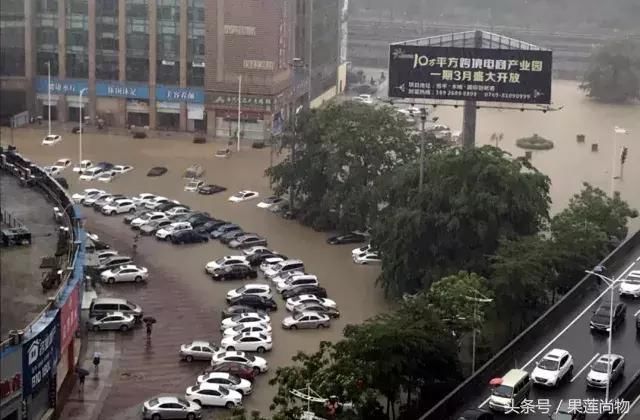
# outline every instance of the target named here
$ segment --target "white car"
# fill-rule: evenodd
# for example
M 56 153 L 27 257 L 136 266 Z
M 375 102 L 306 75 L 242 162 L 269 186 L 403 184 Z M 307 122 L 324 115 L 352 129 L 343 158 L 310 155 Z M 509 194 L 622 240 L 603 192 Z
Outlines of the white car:
M 78 166 L 74 166 L 72 170 L 77 173 L 81 173 L 85 170 L 90 168 L 93 164 L 91 160 L 82 160 Z
M 175 234 L 175 233 L 187 230 L 192 230 L 192 225 L 188 222 L 176 222 L 169 225 L 158 230 L 155 234 L 156 238 L 163 240 L 170 239 L 171 235 Z
M 282 282 L 276 283 L 276 290 L 280 293 L 294 288 L 303 285 L 308 285 L 319 286 L 317 276 L 309 274 L 298 274 L 290 277 L 286 280 Z
M 95 180 L 101 176 L 104 170 L 100 167 L 93 167 L 87 169 L 83 171 L 79 178 L 80 180 L 89 181 Z
M 186 207 L 182 206 L 175 206 L 177 207 L 173 207 L 165 212 L 165 214 L 169 217 L 171 217 L 179 215 L 187 214 L 191 212 L 191 210 Z
M 623 375 L 624 370 L 625 360 L 621 355 L 613 354 L 605 354 L 600 356 L 592 366 L 586 378 L 587 386 L 591 388 L 606 388 L 608 384 L 610 386 Z
M 148 209 L 153 210 L 160 206 L 162 204 L 170 201 L 168 198 L 160 196 L 155 196 L 154 198 L 149 200 L 145 200 L 145 202 L 144 206 Z
M 43 168 L 44 172 L 52 176 L 57 176 L 61 174 L 63 169 L 65 169 L 57 166 L 46 166 L 44 167 Z
M 126 213 L 131 213 L 135 211 L 136 207 L 134 203 L 131 199 L 120 199 L 110 202 L 101 208 L 101 212 L 106 215 L 112 215 Z
M 245 201 L 257 198 L 259 195 L 259 193 L 254 191 L 246 190 L 242 190 L 228 198 L 228 201 L 236 203 Z
M 267 252 L 271 252 L 271 250 L 265 246 L 253 246 L 251 247 L 243 250 L 244 255 L 249 256 L 259 253 Z
M 263 260 L 259 267 L 261 271 L 265 272 L 266 270 L 271 268 L 277 264 L 285 260 L 284 258 L 280 257 L 270 257 Z
M 263 353 L 272 349 L 272 339 L 271 335 L 267 335 L 255 332 L 237 334 L 236 336 L 225 336 L 221 341 L 221 347 L 227 351 L 239 350 L 243 351 Z
M 207 341 L 199 340 L 195 340 L 190 343 L 181 345 L 179 353 L 180 359 L 188 362 L 192 362 L 194 360 L 205 360 L 210 361 L 214 354 L 222 351 L 219 347 Z
M 302 275 L 306 274 L 302 271 L 288 271 L 290 272 L 285 272 L 272 278 L 271 277 L 272 282 L 276 285 L 285 283 L 286 281 L 295 276 Z
M 555 387 L 562 383 L 563 380 L 570 379 L 572 375 L 574 364 L 573 358 L 568 351 L 560 349 L 553 349 L 546 354 L 541 360 L 536 363 L 536 367 L 531 374 L 531 378 L 535 384 L 551 387 Z
M 62 159 L 58 159 L 52 166 L 60 167 L 62 168 L 66 168 L 70 166 L 72 162 L 71 161 L 70 159 L 64 158 L 60 158 Z
M 330 299 L 326 298 L 321 298 L 315 295 L 305 294 L 290 298 L 286 300 L 286 309 L 291 312 L 297 312 L 296 308 L 308 303 L 317 303 L 329 308 L 336 308 L 337 306 L 336 302 Z
M 97 193 L 86 196 L 82 202 L 82 204 L 86 207 L 91 207 L 97 200 L 105 198 L 112 196 L 113 195 L 104 191 L 102 191 Z
M 72 200 L 73 200 L 78 203 L 82 203 L 85 199 L 93 195 L 101 193 L 105 193 L 105 191 L 103 190 L 93 188 L 89 188 L 84 190 L 80 193 L 76 193 L 72 195 Z
M 266 198 L 260 202 L 256 205 L 259 208 L 268 209 L 272 207 L 280 204 L 286 201 L 284 198 L 276 196 L 271 196 Z
M 625 279 L 621 283 L 619 288 L 619 292 L 621 296 L 628 296 L 636 298 L 640 297 L 640 270 L 634 270 L 629 272 Z
M 230 328 L 233 328 L 239 325 L 248 326 L 254 326 L 259 325 L 270 324 L 270 316 L 256 312 L 248 312 L 246 313 L 238 314 L 228 318 L 223 319 L 221 322 L 221 326 L 220 330 L 224 331 Z
M 104 171 L 98 176 L 97 180 L 101 182 L 110 182 L 114 179 L 119 175 L 119 173 L 113 170 L 106 170 L 108 171 Z
M 214 384 L 202 383 L 202 384 L 191 386 L 186 389 L 185 398 L 189 401 L 193 402 L 201 406 L 216 406 L 230 408 L 238 407 L 242 405 L 242 394 L 237 391 L 229 389 L 218 384 Z
M 54 145 L 58 143 L 63 139 L 60 135 L 50 134 L 46 136 L 45 136 L 42 141 L 42 145 Z
M 119 174 L 124 174 L 133 170 L 134 169 L 133 166 L 129 165 L 113 165 L 115 166 L 111 169 L 114 171 L 118 173 Z
M 145 206 L 147 202 L 148 202 L 152 200 L 157 196 L 155 194 L 145 193 L 140 193 L 138 196 L 132 197 L 133 200 L 136 204 L 137 205 L 141 206 Z
M 382 262 L 380 255 L 375 252 L 368 252 L 361 254 L 353 255 L 353 259 L 354 263 L 362 265 L 374 264 L 378 264 Z
M 245 353 L 241 351 L 229 351 L 227 352 L 222 352 L 214 355 L 211 362 L 212 366 L 216 366 L 222 363 L 231 362 L 239 363 L 251 368 L 257 373 L 263 373 L 268 371 L 268 365 L 265 359 Z
M 166 218 L 165 214 L 161 212 L 151 212 L 133 220 L 131 223 L 131 227 L 138 228 L 152 221 L 160 220 Z
M 231 290 L 227 293 L 226 297 L 227 301 L 229 301 L 241 296 L 246 295 L 254 295 L 261 296 L 267 298 L 272 298 L 272 292 L 270 286 L 266 284 L 254 283 L 249 283 L 239 288 Z
M 105 260 L 111 257 L 118 255 L 118 251 L 116 250 L 110 249 L 107 249 L 103 250 L 99 250 L 94 252 L 93 255 L 95 255 L 101 263 Z
M 236 376 L 226 372 L 210 372 L 210 373 L 198 376 L 197 381 L 198 384 L 218 384 L 232 390 L 239 392 L 244 396 L 251 394 L 252 390 L 251 382 L 245 379 L 242 379 Z
M 148 278 L 148 272 L 147 268 L 134 265 L 123 265 L 112 269 L 104 271 L 100 274 L 102 281 L 106 283 L 125 282 L 137 282 L 146 281 Z
M 285 317 L 282 322 L 283 329 L 303 329 L 324 328 L 328 328 L 330 325 L 330 318 L 326 315 L 315 312 L 299 312 L 291 316 Z
M 185 184 L 184 191 L 191 192 L 197 192 L 200 187 L 204 185 L 204 181 L 202 180 L 191 180 L 186 185 Z
M 351 251 L 352 256 L 358 255 L 372 251 L 373 251 L 371 244 L 364 245 L 366 246 L 356 248 Z
M 217 260 L 208 262 L 205 266 L 205 271 L 209 274 L 213 274 L 215 270 L 221 268 L 236 265 L 245 265 L 249 266 L 246 256 L 240 255 L 236 255 L 234 256 L 225 256 Z
M 258 323 L 256 324 L 240 324 L 233 327 L 228 328 L 223 331 L 223 338 L 229 336 L 235 336 L 241 334 L 253 332 L 260 333 L 264 335 L 272 335 L 272 326 L 268 323 Z

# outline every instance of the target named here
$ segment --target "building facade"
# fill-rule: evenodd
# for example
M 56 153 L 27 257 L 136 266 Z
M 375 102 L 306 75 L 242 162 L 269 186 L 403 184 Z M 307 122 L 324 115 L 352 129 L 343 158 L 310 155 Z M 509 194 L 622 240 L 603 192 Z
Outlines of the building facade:
M 2 0 L 0 22 L 0 83 L 3 118 L 28 109 L 32 115 L 47 116 L 50 107 L 53 121 L 78 121 L 80 112 L 91 121 L 102 119 L 108 125 L 122 127 L 133 125 L 161 129 L 203 131 L 219 137 L 234 136 L 238 129 L 238 101 L 240 101 L 240 132 L 245 139 L 263 139 L 270 135 L 275 120 L 285 118 L 297 101 L 310 100 L 336 86 L 339 51 L 339 0 L 253 0 L 246 2 L 217 0 Z M 296 57 L 312 65 L 301 72 L 294 65 Z M 311 99 L 308 94 L 309 84 L 312 91 Z M 292 89 L 297 80 L 298 89 Z

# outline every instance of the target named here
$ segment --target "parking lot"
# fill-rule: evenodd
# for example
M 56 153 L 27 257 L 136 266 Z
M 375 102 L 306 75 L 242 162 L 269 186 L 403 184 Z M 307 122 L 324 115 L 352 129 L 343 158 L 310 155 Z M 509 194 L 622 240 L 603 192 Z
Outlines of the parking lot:
M 274 348 L 265 355 L 271 370 L 257 379 L 254 393 L 243 402 L 247 408 L 267 411 L 274 392 L 266 383 L 277 367 L 287 365 L 297 351 L 315 351 L 320 340 L 338 340 L 346 324 L 360 322 L 389 308 L 380 290 L 374 287 L 379 268 L 375 266 L 358 266 L 352 262 L 350 250 L 358 245 L 326 245 L 327 234 L 319 233 L 256 207 L 260 199 L 231 204 L 226 198 L 243 188 L 258 191 L 263 199 L 270 194 L 268 181 L 263 174 L 270 161 L 270 151 L 247 149 L 226 158 L 214 158 L 214 152 L 221 146 L 193 144 L 189 139 L 154 139 L 134 140 L 127 137 L 91 134 L 84 134 L 84 158 L 134 166 L 134 170 L 105 184 L 95 181 L 80 182 L 70 169 L 62 173 L 69 183 L 71 193 L 91 186 L 131 196 L 144 192 L 158 194 L 177 200 L 196 210 L 209 212 L 212 216 L 239 224 L 245 231 L 258 233 L 268 239 L 270 248 L 294 258 L 303 259 L 307 271 L 318 276 L 321 286 L 326 288 L 330 299 L 336 300 L 341 316 L 327 329 L 315 330 L 283 331 L 281 322 L 286 313 L 282 297 L 275 296 L 279 309 L 271 314 Z M 194 383 L 196 373 L 207 365 L 190 366 L 178 359 L 179 345 L 195 339 L 207 339 L 220 344 L 220 312 L 225 306 L 225 292 L 249 281 L 214 282 L 203 270 L 207 261 L 238 253 L 215 241 L 203 244 L 177 246 L 145 236 L 138 243 L 135 262 L 150 269 L 147 285 L 129 285 L 119 284 L 102 286 L 105 295 L 125 297 L 143 306 L 146 314 L 157 317 L 150 348 L 146 348 L 143 330 L 137 330 L 123 335 L 120 340 L 121 356 L 112 375 L 113 383 L 100 418 L 112 418 L 131 411 L 143 400 L 159 392 L 184 393 L 185 387 Z M 20 151 L 42 165 L 49 165 L 59 158 L 69 158 L 77 162 L 77 135 L 65 134 L 62 142 L 52 147 L 40 146 L 42 131 L 18 130 L 15 137 Z M 104 216 L 87 208 L 87 228 L 109 242 L 123 254 L 131 254 L 135 233 L 121 221 L 123 216 Z M 199 164 L 206 170 L 203 178 L 206 182 L 224 186 L 228 191 L 208 196 L 184 191 L 183 171 L 192 164 Z M 153 166 L 165 166 L 169 172 L 159 177 L 147 177 L 146 173 Z

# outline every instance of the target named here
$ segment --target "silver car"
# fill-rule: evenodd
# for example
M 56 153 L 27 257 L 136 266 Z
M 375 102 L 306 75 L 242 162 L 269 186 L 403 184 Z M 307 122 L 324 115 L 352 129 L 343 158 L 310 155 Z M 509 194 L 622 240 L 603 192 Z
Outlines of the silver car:
M 121 312 L 112 312 L 105 315 L 101 315 L 89 319 L 87 323 L 88 328 L 94 331 L 107 330 L 119 330 L 125 332 L 131 329 L 135 326 L 136 320 L 134 316 L 125 314 Z
M 284 329 L 298 329 L 321 328 L 328 328 L 330 325 L 330 318 L 326 315 L 315 312 L 299 312 L 291 316 L 287 317 L 281 322 Z
M 146 401 L 143 404 L 142 411 L 143 419 L 147 420 L 182 419 L 191 420 L 200 419 L 202 416 L 201 406 L 195 403 L 188 401 L 184 398 L 180 396 L 174 396 L 168 395 L 166 396 L 159 396 Z
M 620 378 L 623 374 L 625 361 L 623 356 L 615 354 L 604 354 L 599 357 L 591 367 L 586 378 L 587 386 L 593 388 L 606 388 L 608 384 L 610 386 Z
M 196 340 L 188 344 L 181 345 L 179 354 L 181 359 L 190 362 L 194 360 L 202 360 L 211 361 L 213 355 L 221 351 L 219 347 L 209 342 Z

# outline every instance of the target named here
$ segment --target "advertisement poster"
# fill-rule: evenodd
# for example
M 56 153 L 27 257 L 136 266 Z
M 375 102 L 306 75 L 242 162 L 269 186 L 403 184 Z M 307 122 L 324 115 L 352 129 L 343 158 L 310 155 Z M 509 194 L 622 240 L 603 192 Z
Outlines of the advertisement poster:
M 23 398 L 25 398 L 38 390 L 47 378 L 55 374 L 57 360 L 59 353 L 60 337 L 59 320 L 60 313 L 56 311 L 56 314 L 42 331 L 27 341 L 23 345 Z
M 60 310 L 60 349 L 65 350 L 72 340 L 75 333 L 78 328 L 79 318 L 79 284 L 73 290 Z

